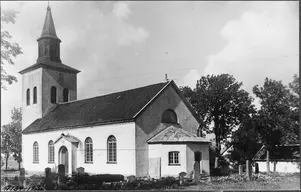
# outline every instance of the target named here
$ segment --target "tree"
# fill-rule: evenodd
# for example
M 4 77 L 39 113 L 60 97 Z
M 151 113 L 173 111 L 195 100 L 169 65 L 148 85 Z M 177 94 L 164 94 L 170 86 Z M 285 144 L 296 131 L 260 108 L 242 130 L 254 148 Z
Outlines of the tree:
M 229 157 L 230 161 L 232 161 L 235 165 L 239 165 L 243 164 L 248 160 L 252 160 L 252 159 L 257 152 L 261 146 L 258 139 L 259 135 L 255 128 L 255 124 L 253 119 L 251 118 L 246 120 L 240 125 L 239 129 L 232 134 L 232 138 L 231 145 L 233 148 L 230 152 Z
M 12 117 L 11 115 L 12 121 L 8 124 L 3 126 L 2 135 L 4 136 L 3 138 L 5 143 L 3 143 L 3 150 L 4 148 L 6 152 L 5 155 L 6 153 L 5 159 L 6 157 L 6 164 L 7 166 L 7 161 L 10 154 L 13 154 L 14 159 L 18 162 L 19 166 L 19 170 L 22 160 L 21 155 L 22 157 L 22 134 L 21 136 L 22 127 L 21 129 L 22 115 L 21 108 L 13 108 L 12 113 Z M 1 146 L 2 148 L 2 143 Z
M 5 161 L 6 166 L 5 169 L 6 171 L 8 167 L 8 159 L 12 151 L 11 148 L 12 150 L 12 143 L 9 135 L 6 130 L 7 130 L 7 127 L 3 126 L 3 130 L 1 134 L 1 153 L 5 154 L 4 155 Z
M 291 112 L 290 107 L 290 96 L 289 89 L 283 85 L 281 81 L 277 81 L 266 78 L 263 87 L 260 87 L 257 85 L 253 87 L 253 92 L 260 100 L 261 106 L 258 112 L 258 115 L 254 118 L 256 123 L 256 128 L 260 134 L 261 139 L 265 145 L 267 150 L 267 171 L 270 172 L 269 165 L 269 150 L 277 145 L 284 144 L 291 141 L 287 141 L 288 130 L 291 126 L 290 117 Z
M 202 120 L 203 122 L 203 129 L 208 133 L 214 133 L 216 146 L 215 145 L 216 154 L 220 155 L 221 149 L 221 144 L 225 144 L 230 137 L 233 130 L 238 127 L 245 118 L 249 118 L 255 112 L 254 105 L 251 104 L 253 100 L 246 91 L 241 88 L 242 84 L 241 82 L 237 82 L 234 77 L 228 74 L 223 74 L 219 75 L 204 76 L 197 82 L 197 86 L 195 90 L 192 90 L 188 87 L 182 87 L 181 90 L 186 98 L 188 99 Z
M 12 84 L 13 82 L 17 82 L 17 78 L 14 76 L 7 73 L 4 69 L 4 65 L 8 63 L 9 64 L 14 65 L 14 62 L 12 58 L 13 56 L 14 58 L 18 55 L 22 54 L 21 47 L 16 43 L 11 42 L 10 40 L 12 37 L 9 32 L 4 30 L 3 23 L 7 24 L 11 23 L 14 24 L 16 18 L 17 12 L 12 10 L 2 10 L 1 13 L 1 88 L 5 90 L 6 88 L 5 83 Z
M 291 117 L 291 127 L 289 135 L 287 136 L 291 143 L 299 143 L 299 114 L 300 116 L 299 109 L 300 94 L 299 89 L 299 77 L 296 73 L 296 75 L 294 75 L 293 80 L 290 84 L 289 82 L 290 93 L 290 97 Z

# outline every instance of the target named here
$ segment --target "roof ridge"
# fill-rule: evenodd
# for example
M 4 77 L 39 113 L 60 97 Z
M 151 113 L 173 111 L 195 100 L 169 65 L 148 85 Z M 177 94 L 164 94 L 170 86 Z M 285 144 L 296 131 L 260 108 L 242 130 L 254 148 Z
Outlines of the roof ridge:
M 121 91 L 114 92 L 103 95 L 96 96 L 88 98 L 76 100 L 65 102 L 62 103 L 58 103 L 58 105 L 62 105 L 71 103 L 78 102 L 86 100 L 99 98 L 102 97 L 111 95 L 121 93 L 128 91 L 131 91 L 139 89 L 144 88 L 151 86 L 162 84 L 164 84 L 164 82 L 162 83 L 151 84 L 139 87 L 134 88 Z

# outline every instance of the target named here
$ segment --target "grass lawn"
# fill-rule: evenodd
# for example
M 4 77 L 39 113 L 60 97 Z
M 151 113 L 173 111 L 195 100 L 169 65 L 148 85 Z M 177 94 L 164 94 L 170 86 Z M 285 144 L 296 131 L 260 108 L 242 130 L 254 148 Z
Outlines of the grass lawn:
M 204 181 L 197 185 L 187 186 L 184 187 L 180 190 L 198 190 L 202 191 L 209 190 L 240 190 L 244 189 L 249 190 L 300 190 L 300 173 L 292 174 L 275 174 L 271 173 L 270 175 L 259 173 L 261 174 L 254 175 L 253 181 L 249 181 L 245 178 L 237 175 L 233 175 L 226 177 L 212 177 L 211 182 L 207 181 L 207 182 Z

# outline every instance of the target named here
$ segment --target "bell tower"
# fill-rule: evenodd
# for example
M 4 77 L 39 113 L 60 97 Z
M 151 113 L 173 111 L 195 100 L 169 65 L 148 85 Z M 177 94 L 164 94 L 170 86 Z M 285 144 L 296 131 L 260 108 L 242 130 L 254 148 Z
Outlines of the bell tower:
M 61 40 L 57 37 L 51 12 L 51 9 L 48 5 L 45 20 L 42 32 L 41 37 L 37 39 L 38 43 L 38 61 L 49 60 L 61 63 L 60 54 L 60 46 Z
M 80 71 L 62 63 L 60 56 L 60 45 L 61 41 L 57 36 L 51 12 L 51 9 L 48 5 L 41 36 L 37 39 L 38 45 L 38 55 L 37 62 L 33 65 L 30 66 L 19 72 L 22 76 L 22 130 L 32 123 L 36 120 L 45 116 L 57 105 L 77 99 L 77 75 Z

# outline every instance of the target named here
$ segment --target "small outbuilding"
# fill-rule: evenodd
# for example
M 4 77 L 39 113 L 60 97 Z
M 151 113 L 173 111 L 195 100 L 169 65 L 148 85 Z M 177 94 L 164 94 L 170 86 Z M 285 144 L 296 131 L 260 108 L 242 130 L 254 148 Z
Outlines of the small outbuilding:
M 270 157 L 270 171 L 274 171 L 278 172 L 289 173 L 299 172 L 300 170 L 300 144 L 295 144 L 291 145 L 277 146 L 271 150 L 269 155 Z M 254 157 L 253 160 L 254 162 L 258 163 L 259 171 L 261 172 L 265 172 L 267 171 L 266 154 L 266 146 L 263 145 Z

